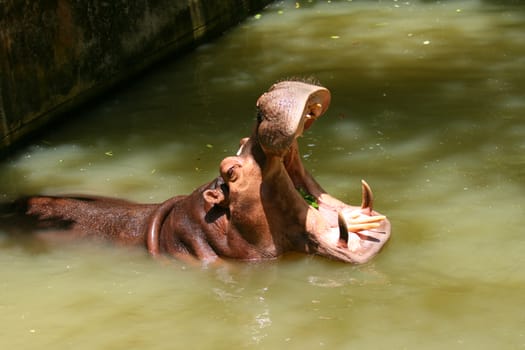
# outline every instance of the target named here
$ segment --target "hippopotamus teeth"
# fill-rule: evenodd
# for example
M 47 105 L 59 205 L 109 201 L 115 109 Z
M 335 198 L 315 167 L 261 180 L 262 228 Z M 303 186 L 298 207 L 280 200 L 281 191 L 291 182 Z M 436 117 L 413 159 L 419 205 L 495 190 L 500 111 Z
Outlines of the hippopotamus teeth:
M 362 179 L 361 181 L 362 187 L 362 200 L 361 209 L 369 209 L 369 214 L 370 216 L 373 208 L 373 195 L 372 191 L 370 187 L 366 181 Z
M 346 221 L 344 217 L 340 211 L 339 210 L 338 215 L 339 236 L 338 246 L 342 248 L 347 248 L 348 246 L 348 241 L 349 235 Z
M 377 238 L 372 236 L 364 233 L 370 231 L 368 232 L 380 233 L 384 234 L 385 232 L 375 230 L 371 227 L 376 225 L 379 226 L 379 224 L 367 223 L 359 224 L 361 223 L 354 223 L 352 226 L 353 229 L 352 234 L 356 236 L 361 240 L 374 242 L 378 243 L 382 242 Z M 349 248 L 350 244 L 349 242 L 350 236 L 347 222 L 344 216 L 340 210 L 338 216 L 339 236 L 338 247 L 343 248 Z M 362 231 L 357 231 L 358 226 L 362 225 Z M 379 219 L 381 216 L 378 216 Z

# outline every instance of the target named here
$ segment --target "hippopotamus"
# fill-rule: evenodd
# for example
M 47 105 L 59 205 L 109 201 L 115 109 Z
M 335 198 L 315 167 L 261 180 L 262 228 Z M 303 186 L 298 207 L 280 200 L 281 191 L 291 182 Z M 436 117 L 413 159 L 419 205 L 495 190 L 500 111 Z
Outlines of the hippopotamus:
M 154 257 L 173 257 L 186 262 L 215 263 L 232 259 L 246 261 L 273 259 L 292 251 L 317 255 L 348 263 L 365 263 L 374 257 L 390 238 L 391 230 L 389 219 L 372 209 L 373 197 L 369 184 L 362 180 L 362 204 L 357 206 L 346 204 L 327 193 L 302 165 L 297 138 L 327 111 L 331 98 L 329 90 L 319 85 L 300 81 L 283 81 L 275 84 L 257 100 L 257 120 L 250 136 L 242 139 L 237 154 L 224 158 L 219 164 L 219 176 L 186 195 L 179 195 L 157 204 L 141 204 L 113 198 L 86 196 L 32 196 L 19 199 L 11 207 L 11 212 L 17 212 L 46 235 L 69 237 L 91 237 L 128 245 L 145 246 Z

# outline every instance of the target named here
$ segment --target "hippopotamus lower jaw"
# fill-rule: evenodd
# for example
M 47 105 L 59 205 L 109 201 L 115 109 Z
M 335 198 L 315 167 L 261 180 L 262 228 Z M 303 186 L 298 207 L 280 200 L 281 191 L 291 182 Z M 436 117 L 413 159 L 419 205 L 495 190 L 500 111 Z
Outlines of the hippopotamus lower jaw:
M 363 195 L 361 207 L 349 205 L 339 201 L 325 193 L 316 199 L 318 210 L 311 205 L 308 212 L 306 228 L 310 252 L 336 260 L 359 264 L 368 262 L 372 258 L 381 250 L 390 237 L 390 223 L 385 217 L 372 209 L 372 191 L 364 179 L 362 183 Z
M 361 206 L 356 206 L 345 203 L 327 193 L 302 165 L 296 140 L 284 158 L 283 163 L 293 185 L 309 204 L 309 214 L 307 218 L 307 231 L 309 239 L 314 243 L 312 249 L 318 253 L 334 259 L 355 263 L 363 263 L 368 261 L 380 251 L 390 237 L 390 224 L 387 218 L 373 209 L 373 194 L 369 185 L 363 179 L 361 183 L 362 191 Z

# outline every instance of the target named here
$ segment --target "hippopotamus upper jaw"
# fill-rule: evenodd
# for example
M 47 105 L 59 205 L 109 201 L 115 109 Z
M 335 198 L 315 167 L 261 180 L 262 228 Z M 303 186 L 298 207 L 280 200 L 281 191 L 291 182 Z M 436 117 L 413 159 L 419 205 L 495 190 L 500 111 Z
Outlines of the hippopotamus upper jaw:
M 308 129 L 315 119 L 319 118 L 327 109 L 331 101 L 330 92 L 326 88 L 297 81 L 284 81 L 274 85 L 258 99 L 257 103 L 258 115 L 258 128 L 257 133 L 260 145 L 267 155 L 273 155 L 280 156 L 284 155 L 298 136 L 302 134 L 304 130 Z

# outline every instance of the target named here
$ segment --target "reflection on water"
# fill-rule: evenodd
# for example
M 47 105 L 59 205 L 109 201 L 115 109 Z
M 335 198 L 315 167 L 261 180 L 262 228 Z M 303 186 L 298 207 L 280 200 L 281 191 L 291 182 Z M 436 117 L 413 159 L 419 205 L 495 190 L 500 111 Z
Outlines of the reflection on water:
M 315 76 L 334 93 L 330 110 L 300 141 L 306 165 L 325 188 L 345 201 L 358 202 L 360 179 L 365 177 L 375 191 L 378 209 L 392 218 L 393 240 L 375 261 L 365 266 L 347 266 L 312 257 L 290 256 L 274 262 L 203 271 L 152 262 L 145 252 L 79 244 L 62 247 L 42 247 L 34 242 L 0 236 L 0 345 L 4 348 L 180 348 L 351 348 L 525 348 L 525 318 L 521 309 L 525 287 L 525 253 L 523 203 L 525 176 L 525 73 L 525 6 L 516 1 L 319 1 L 277 3 L 215 41 L 141 79 L 137 83 L 71 116 L 77 119 L 62 125 L 0 164 L 0 197 L 7 200 L 25 193 L 94 193 L 156 203 L 174 194 L 185 193 L 216 176 L 220 160 L 236 151 L 239 139 L 252 131 L 255 100 L 273 81 L 292 76 Z

